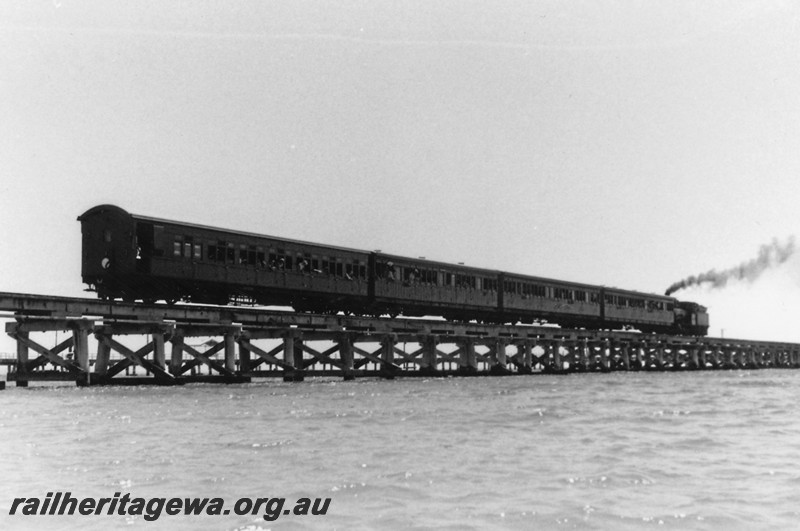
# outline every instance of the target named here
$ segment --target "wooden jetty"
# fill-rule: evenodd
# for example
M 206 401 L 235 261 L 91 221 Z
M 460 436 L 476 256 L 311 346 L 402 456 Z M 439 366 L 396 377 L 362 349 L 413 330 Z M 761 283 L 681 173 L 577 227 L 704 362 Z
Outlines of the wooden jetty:
M 148 305 L 0 292 L 0 318 L 6 319 L 5 332 L 16 341 L 16 357 L 4 361 L 8 367 L 7 379 L 23 387 L 34 381 L 67 380 L 82 386 L 147 384 L 177 385 L 189 382 L 242 383 L 254 378 L 281 377 L 286 381 L 299 381 L 312 376 L 334 376 L 348 380 L 359 377 L 516 375 L 541 373 L 562 374 L 581 372 L 717 370 L 734 369 L 800 368 L 800 344 L 716 338 L 569 329 L 547 326 L 478 324 L 426 319 L 391 319 L 297 313 L 252 307 L 181 305 Z

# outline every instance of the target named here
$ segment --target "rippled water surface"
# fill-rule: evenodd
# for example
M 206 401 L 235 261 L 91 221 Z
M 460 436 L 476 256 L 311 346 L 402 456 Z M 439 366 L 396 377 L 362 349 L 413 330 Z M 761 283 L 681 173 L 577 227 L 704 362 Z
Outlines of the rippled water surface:
M 177 388 L 141 387 L 130 388 L 10 387 L 0 393 L 0 527 L 15 529 L 61 528 L 234 529 L 792 529 L 800 527 L 800 371 L 763 370 L 702 373 L 639 373 L 471 378 L 283 382 L 263 381 L 245 385 L 189 385 Z M 115 491 L 143 497 L 221 497 L 231 504 L 241 497 L 332 498 L 326 516 L 283 516 L 269 523 L 261 515 L 204 517 L 161 516 L 155 523 L 131 516 L 7 516 L 13 497 L 40 497 L 55 490 L 70 491 L 76 496 L 112 497 Z

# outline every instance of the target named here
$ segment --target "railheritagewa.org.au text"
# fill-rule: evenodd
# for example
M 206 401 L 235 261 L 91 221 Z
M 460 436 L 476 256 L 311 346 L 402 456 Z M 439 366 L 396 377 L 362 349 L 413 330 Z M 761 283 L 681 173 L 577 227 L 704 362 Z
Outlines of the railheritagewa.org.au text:
M 9 516 L 34 517 L 54 517 L 66 515 L 99 516 L 139 516 L 148 521 L 154 521 L 164 516 L 192 516 L 261 515 L 265 521 L 273 521 L 282 516 L 318 516 L 327 514 L 331 502 L 331 498 L 299 498 L 293 501 L 278 497 L 243 497 L 230 504 L 220 497 L 135 497 L 128 493 L 117 492 L 111 497 L 74 497 L 71 492 L 47 492 L 46 497 L 18 497 L 13 499 L 9 512 Z

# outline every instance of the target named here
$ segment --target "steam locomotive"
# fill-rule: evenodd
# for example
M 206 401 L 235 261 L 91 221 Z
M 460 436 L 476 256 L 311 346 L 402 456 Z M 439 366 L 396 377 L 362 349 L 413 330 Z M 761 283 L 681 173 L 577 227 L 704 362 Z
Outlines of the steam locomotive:
M 634 328 L 646 332 L 706 335 L 709 323 L 706 308 L 693 302 L 682 302 L 672 297 L 505 272 L 286 239 L 179 222 L 132 214 L 114 205 L 99 205 L 81 214 L 82 244 L 82 279 L 100 298 L 153 303 L 159 300 L 219 304 L 235 303 L 288 306 L 300 311 L 370 315 L 440 316 L 450 320 L 508 323 L 555 323 L 561 326 L 594 329 Z

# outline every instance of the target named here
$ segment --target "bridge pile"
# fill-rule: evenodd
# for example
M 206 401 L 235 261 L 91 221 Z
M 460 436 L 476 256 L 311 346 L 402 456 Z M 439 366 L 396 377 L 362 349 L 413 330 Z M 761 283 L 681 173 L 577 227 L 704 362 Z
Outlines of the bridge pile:
M 543 326 L 495 325 L 415 319 L 383 319 L 334 315 L 303 314 L 246 307 L 179 305 L 143 305 L 74 298 L 0 293 L 0 312 L 6 313 L 6 333 L 17 341 L 16 358 L 10 361 L 7 379 L 22 387 L 33 381 L 70 380 L 80 385 L 181 384 L 189 382 L 240 383 L 259 377 L 281 377 L 287 381 L 301 381 L 308 376 L 337 376 L 347 380 L 364 376 L 396 377 L 401 376 L 489 375 L 618 371 L 669 371 L 780 368 L 800 368 L 800 344 L 699 337 L 644 334 L 633 332 L 574 330 Z M 67 338 L 48 347 L 60 333 Z

